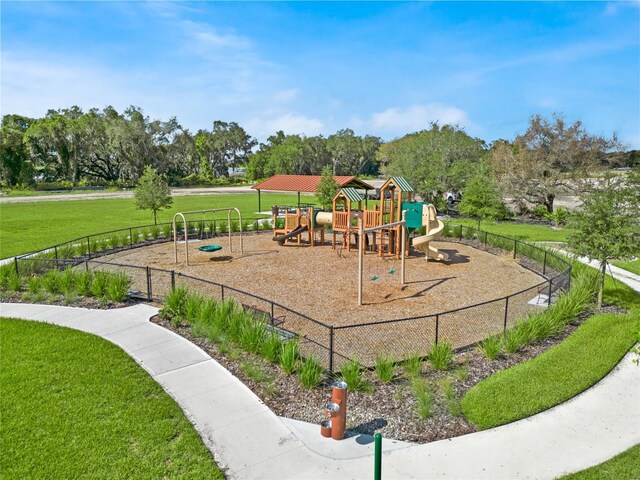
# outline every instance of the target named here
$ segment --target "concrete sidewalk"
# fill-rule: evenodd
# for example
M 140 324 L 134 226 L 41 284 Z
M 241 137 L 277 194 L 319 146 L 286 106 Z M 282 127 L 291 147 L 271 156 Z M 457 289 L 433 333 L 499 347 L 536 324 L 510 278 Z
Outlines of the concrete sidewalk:
M 114 310 L 94 310 L 68 307 L 20 304 L 0 304 L 0 315 L 52 323 L 96 334 L 118 345 L 140 364 L 177 402 L 198 431 L 221 467 L 226 468 L 229 478 L 371 478 L 373 470 L 373 447 L 370 436 L 355 436 L 341 442 L 321 438 L 318 426 L 277 417 L 241 382 L 199 348 L 176 334 L 147 321 L 158 309 L 143 305 Z M 551 478 L 597 464 L 640 442 L 640 369 L 631 363 L 631 355 L 627 355 L 617 368 L 594 387 L 564 404 L 532 417 L 498 428 L 451 439 L 420 445 L 384 440 L 383 478 L 484 478 L 488 479 L 527 478 Z

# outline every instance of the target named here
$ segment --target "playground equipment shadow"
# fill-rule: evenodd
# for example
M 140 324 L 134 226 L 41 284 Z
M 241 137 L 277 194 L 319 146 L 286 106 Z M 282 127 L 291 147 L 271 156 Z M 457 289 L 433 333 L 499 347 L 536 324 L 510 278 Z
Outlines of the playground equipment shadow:
M 194 425 L 220 466 L 227 469 L 228 478 L 371 478 L 373 470 L 372 445 L 366 436 L 352 436 L 340 442 L 320 437 L 318 426 L 277 417 L 245 386 L 199 348 L 176 334 L 149 322 L 158 309 L 143 305 L 114 310 L 95 310 L 45 305 L 1 304 L 2 315 L 52 323 L 96 334 L 118 345 L 138 362 L 177 402 Z M 630 354 L 609 375 L 589 390 L 561 405 L 530 418 L 494 429 L 422 445 L 414 445 L 403 442 L 384 441 L 383 470 L 385 478 L 551 478 L 597 464 L 640 442 L 640 382 Z

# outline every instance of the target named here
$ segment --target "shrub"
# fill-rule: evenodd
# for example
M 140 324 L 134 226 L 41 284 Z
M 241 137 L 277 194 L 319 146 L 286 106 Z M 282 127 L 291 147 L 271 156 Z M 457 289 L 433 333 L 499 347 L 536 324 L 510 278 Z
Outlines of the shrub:
M 112 232 L 106 240 L 107 244 L 107 246 L 111 249 L 115 249 L 122 245 L 123 244 L 123 240 L 118 233 L 114 232 Z
M 92 253 L 96 253 L 102 250 L 102 244 L 98 239 L 92 238 L 90 242 L 90 250 Z
M 341 372 L 341 379 L 347 383 L 349 389 L 353 391 L 366 391 L 369 387 L 364 377 L 364 373 L 363 368 L 357 360 L 352 359 L 343 366 Z
M 60 287 L 59 283 L 60 279 L 60 271 L 56 269 L 47 272 L 43 275 L 42 279 L 42 283 L 44 288 L 47 292 L 52 294 L 56 294 L 60 293 Z
M 415 355 L 406 360 L 403 364 L 404 371 L 407 378 L 413 378 L 419 376 L 421 372 L 422 368 L 422 362 L 421 358 L 419 354 L 415 354 Z
M 161 231 L 159 226 L 155 225 L 149 229 L 150 235 L 151 238 L 155 240 L 159 238 L 160 236 Z
M 478 344 L 477 350 L 490 360 L 496 359 L 500 354 L 502 347 L 501 341 L 499 336 L 495 336 L 495 335 L 487 338 Z
M 226 221 L 222 220 L 217 223 L 217 232 L 222 234 L 228 232 L 228 224 Z
M 227 321 L 226 331 L 232 339 L 238 343 L 240 343 L 242 335 L 243 330 L 245 329 L 245 325 L 250 322 L 242 307 L 234 303 L 230 313 L 227 317 L 226 321 Z
M 109 273 L 101 271 L 96 271 L 93 276 L 91 291 L 92 295 L 98 298 L 103 298 L 106 296 L 109 283 Z
M 423 419 L 429 418 L 433 413 L 434 396 L 431 389 L 424 379 L 423 379 L 417 377 L 412 379 L 411 384 L 412 392 L 416 400 L 417 405 L 416 406 L 418 415 Z
M 73 244 L 67 243 L 57 247 L 57 254 L 58 258 L 63 259 L 67 259 L 72 258 L 74 257 L 76 252 L 76 248 Z
M 162 225 L 162 235 L 166 238 L 172 238 L 173 235 L 172 224 L 164 224 L 166 225 Z
M 283 345 L 281 354 L 280 359 L 280 364 L 284 371 L 287 375 L 291 375 L 296 369 L 298 364 L 299 356 L 299 348 L 297 340 L 289 340 Z
M 238 368 L 244 373 L 252 380 L 259 383 L 271 381 L 273 379 L 263 371 L 257 364 L 250 362 L 242 362 Z
M 268 333 L 265 337 L 261 347 L 260 353 L 264 358 L 273 363 L 277 363 L 280 358 L 282 347 L 282 341 L 280 336 L 276 333 Z
M 469 378 L 469 371 L 467 367 L 465 366 L 460 366 L 453 371 L 454 376 L 459 380 L 463 381 Z
M 134 229 L 132 230 L 131 231 L 131 236 L 130 240 L 131 244 L 134 244 L 139 242 L 140 240 L 140 236 L 141 234 L 139 230 Z
M 317 359 L 311 356 L 302 362 L 299 372 L 300 381 L 303 387 L 311 389 L 317 387 L 323 379 L 325 375 L 324 369 Z
M 14 263 L 9 263 L 0 266 L 0 288 L 8 288 L 8 280 L 10 275 L 15 273 L 15 267 Z
M 452 346 L 450 342 L 445 341 L 437 344 L 433 345 L 428 355 L 428 359 L 431 364 L 435 369 L 440 370 L 444 370 L 448 368 L 453 358 L 453 351 Z
M 394 364 L 393 360 L 389 357 L 385 355 L 381 355 L 376 358 L 375 370 L 378 377 L 383 383 L 388 383 L 393 379 L 395 371 Z
M 239 231 L 239 227 L 240 225 L 238 221 L 234 220 L 232 220 L 230 225 L 231 227 L 231 232 L 237 232 Z
M 507 354 L 512 354 L 518 351 L 522 346 L 526 345 L 526 338 L 522 334 L 523 331 L 520 329 L 514 328 L 509 330 L 503 335 L 502 340 L 502 346 Z
M 124 302 L 126 299 L 130 288 L 132 284 L 132 280 L 125 272 L 120 272 L 109 275 L 108 283 L 106 291 L 106 297 L 113 302 Z

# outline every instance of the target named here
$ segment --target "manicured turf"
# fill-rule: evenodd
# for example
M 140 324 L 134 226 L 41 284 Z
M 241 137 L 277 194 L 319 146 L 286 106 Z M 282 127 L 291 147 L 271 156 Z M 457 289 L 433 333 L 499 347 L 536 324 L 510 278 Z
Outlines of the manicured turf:
M 573 334 L 560 344 L 531 360 L 494 374 L 468 391 L 462 402 L 463 411 L 469 420 L 480 429 L 490 428 L 533 415 L 569 399 L 593 385 L 608 373 L 628 351 L 635 342 L 635 333 L 640 330 L 640 311 L 636 310 L 626 315 L 601 314 L 593 316 L 584 322 Z
M 77 331 L 51 325 L 12 319 L 0 319 L 1 348 L 0 363 L 0 402 L 2 414 L 0 425 L 0 442 L 2 446 L 0 469 L 4 478 L 224 478 L 195 430 L 172 399 L 129 357 L 117 347 L 98 337 Z
M 480 228 L 482 230 L 520 240 L 532 242 L 544 241 L 557 242 L 562 242 L 566 241 L 568 236 L 572 231 L 568 229 L 557 229 L 544 225 L 540 225 L 519 223 L 508 221 L 502 222 L 482 222 Z M 460 219 L 456 218 L 450 222 L 476 228 L 477 224 L 475 220 L 467 219 Z
M 632 261 L 617 261 L 613 262 L 613 265 L 626 270 L 640 276 L 640 258 Z
M 153 224 L 153 216 L 150 211 L 136 210 L 133 197 L 126 199 L 106 199 L 3 204 L 0 225 L 0 257 L 5 258 L 47 247 L 82 236 L 132 226 Z M 257 210 L 257 193 L 184 196 L 175 197 L 171 210 L 159 212 L 157 222 L 170 222 L 176 212 L 183 211 L 231 207 L 239 208 L 242 214 L 248 217 L 255 217 Z M 263 194 L 262 199 L 262 211 L 270 210 L 272 204 L 297 204 L 297 194 Z M 302 196 L 302 202 L 313 202 L 316 196 Z M 194 215 L 193 220 L 200 219 Z
M 562 477 L 557 480 L 636 480 L 640 478 L 640 444 L 639 444 L 601 464 L 579 472 Z

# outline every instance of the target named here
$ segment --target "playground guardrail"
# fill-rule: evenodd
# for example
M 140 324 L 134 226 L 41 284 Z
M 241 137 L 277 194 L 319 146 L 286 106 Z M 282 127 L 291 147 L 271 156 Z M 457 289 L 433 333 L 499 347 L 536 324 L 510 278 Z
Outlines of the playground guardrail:
M 30 253 L 14 257 L 15 268 L 19 272 L 28 273 L 70 266 L 98 270 L 114 270 L 126 272 L 133 280 L 130 296 L 143 300 L 162 302 L 170 291 L 178 285 L 183 285 L 210 297 L 220 300 L 231 298 L 256 313 L 256 321 L 265 321 L 285 337 L 299 336 L 302 354 L 315 356 L 331 372 L 337 371 L 346 360 L 356 359 L 368 367 L 373 366 L 378 355 L 385 354 L 399 360 L 415 355 L 425 356 L 433 345 L 448 340 L 456 350 L 468 348 L 487 337 L 504 332 L 534 308 L 533 303 L 550 303 L 554 296 L 570 287 L 571 275 L 571 264 L 559 255 L 523 241 L 460 225 L 447 225 L 443 233 L 446 241 L 460 243 L 497 255 L 509 252 L 520 265 L 542 276 L 545 280 L 528 288 L 506 296 L 448 311 L 432 312 L 410 317 L 381 320 L 358 324 L 334 326 L 310 317 L 272 300 L 217 282 L 188 275 L 175 271 L 101 260 L 100 257 L 120 251 L 172 240 L 170 235 L 164 235 L 162 229 L 170 223 L 125 228 L 82 237 Z M 197 221 L 188 223 L 188 234 L 192 236 L 215 236 L 220 235 L 215 220 L 210 228 Z M 270 231 L 270 224 L 261 217 L 244 221 L 253 228 L 243 228 L 243 233 Z M 120 240 L 116 239 L 116 234 L 121 234 Z

